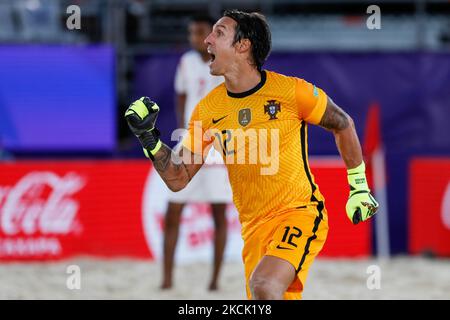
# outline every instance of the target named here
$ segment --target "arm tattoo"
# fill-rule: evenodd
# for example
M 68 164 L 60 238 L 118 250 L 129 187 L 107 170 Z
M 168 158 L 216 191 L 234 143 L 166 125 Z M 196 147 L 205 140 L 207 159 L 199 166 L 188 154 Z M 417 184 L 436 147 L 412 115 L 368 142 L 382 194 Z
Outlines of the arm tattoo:
M 188 177 L 188 181 L 190 182 L 192 178 L 190 175 L 188 170 L 184 162 L 182 162 L 182 164 Z
M 164 178 L 166 175 L 171 175 L 169 171 L 176 174 L 183 170 L 184 170 L 189 181 L 192 179 L 187 168 L 184 162 L 180 161 L 180 163 L 178 164 L 172 162 L 171 159 L 173 152 L 169 147 L 163 144 L 161 148 L 154 157 L 155 158 L 153 162 L 155 169 L 160 173 L 164 180 L 172 180 L 172 177 Z
M 343 110 L 336 105 L 330 100 L 329 100 L 327 105 L 326 110 L 319 124 L 321 126 L 332 131 L 337 130 L 337 131 L 345 129 L 350 125 L 349 117 Z
M 153 162 L 154 165 L 156 170 L 161 173 L 165 172 L 170 161 L 172 150 L 167 147 L 167 146 L 163 144 L 160 150 L 156 154 L 154 157 L 155 158 Z

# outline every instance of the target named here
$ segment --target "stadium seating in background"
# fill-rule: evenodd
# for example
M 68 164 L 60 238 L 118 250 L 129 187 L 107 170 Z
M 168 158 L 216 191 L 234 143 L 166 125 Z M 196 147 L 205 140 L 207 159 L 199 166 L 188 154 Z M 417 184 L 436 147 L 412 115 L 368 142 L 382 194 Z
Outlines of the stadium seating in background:
M 11 41 L 14 36 L 16 28 L 13 17 L 13 10 L 12 3 L 8 2 L 0 2 L 0 19 L 1 23 L 0 32 L 0 41 Z
M 418 43 L 417 34 L 417 22 L 415 16 L 407 15 L 398 16 L 391 15 L 382 17 L 382 30 L 371 30 L 366 27 L 366 20 L 364 16 L 320 15 L 292 15 L 290 16 L 273 16 L 269 19 L 272 28 L 273 46 L 279 50 L 312 50 L 332 48 L 342 50 L 371 50 L 375 49 L 394 50 L 408 50 L 415 49 Z M 433 16 L 427 23 L 427 28 L 424 34 L 424 45 L 431 49 L 437 49 L 448 46 L 443 40 L 448 20 L 448 16 Z

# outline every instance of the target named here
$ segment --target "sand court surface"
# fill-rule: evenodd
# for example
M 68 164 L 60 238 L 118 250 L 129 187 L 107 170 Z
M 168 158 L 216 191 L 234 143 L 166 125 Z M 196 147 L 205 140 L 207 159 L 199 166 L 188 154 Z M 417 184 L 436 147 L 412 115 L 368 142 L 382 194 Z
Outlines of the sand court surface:
M 239 262 L 228 262 L 224 264 L 219 291 L 211 292 L 207 290 L 211 269 L 208 263 L 198 263 L 177 266 L 175 272 L 175 285 L 173 289 L 161 291 L 158 287 L 161 279 L 161 267 L 159 263 L 141 260 L 117 259 L 107 260 L 82 257 L 78 258 L 48 263 L 0 263 L 0 299 L 201 299 L 215 300 L 246 299 L 245 293 L 243 265 Z M 450 299 L 450 259 L 428 259 L 420 257 L 397 257 L 386 262 L 373 259 L 319 259 L 314 262 L 304 292 L 304 299 Z M 79 267 L 80 275 L 80 289 L 69 290 L 68 283 L 73 285 L 73 270 L 69 266 Z

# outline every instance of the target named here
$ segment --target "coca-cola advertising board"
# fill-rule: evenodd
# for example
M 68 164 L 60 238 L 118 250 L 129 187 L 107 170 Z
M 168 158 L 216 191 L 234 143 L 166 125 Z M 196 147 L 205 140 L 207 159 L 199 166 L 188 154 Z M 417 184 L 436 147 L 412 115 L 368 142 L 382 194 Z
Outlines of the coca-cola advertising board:
M 44 260 L 57 259 L 78 255 L 93 255 L 103 257 L 129 257 L 151 259 L 158 259 L 161 255 L 163 232 L 163 223 L 167 202 L 167 189 L 148 161 L 144 160 L 131 161 L 24 162 L 0 165 L 0 260 Z M 191 203 L 184 208 L 176 259 L 180 263 L 198 260 L 210 260 L 213 235 L 213 223 L 208 205 L 200 203 Z M 231 203 L 227 209 L 229 228 L 227 247 L 225 254 L 226 259 L 240 259 L 242 243 L 239 223 L 235 207 Z
M 41 161 L 9 163 L 0 164 L 0 261 L 15 261 L 52 260 L 81 255 L 91 255 L 99 257 L 126 257 L 158 260 L 161 256 L 164 216 L 167 204 L 167 189 L 147 160 L 111 160 L 107 161 Z M 344 168 L 340 162 L 312 161 L 312 169 L 326 199 L 330 222 L 330 232 L 322 255 L 331 256 L 364 256 L 370 254 L 370 224 L 364 224 L 354 227 L 346 218 L 344 208 L 348 193 Z M 191 203 L 186 206 L 183 212 L 176 257 L 178 263 L 211 260 L 214 230 L 209 205 L 202 203 Z M 241 260 L 242 243 L 238 214 L 233 204 L 227 206 L 229 230 L 225 260 Z
M 81 162 L 24 162 L 0 165 L 0 259 L 49 259 L 62 258 L 79 254 L 110 256 L 152 257 L 151 250 L 145 246 L 141 220 L 141 200 L 143 187 L 149 170 L 149 165 L 141 161 L 85 161 Z

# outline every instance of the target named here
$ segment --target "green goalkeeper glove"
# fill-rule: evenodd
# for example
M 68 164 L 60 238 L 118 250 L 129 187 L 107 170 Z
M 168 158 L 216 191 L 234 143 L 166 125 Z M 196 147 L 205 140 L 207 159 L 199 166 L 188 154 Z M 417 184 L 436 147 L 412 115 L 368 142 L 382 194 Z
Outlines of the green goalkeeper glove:
M 134 101 L 128 108 L 125 113 L 125 118 L 127 121 L 129 127 L 133 133 L 139 140 L 143 148 L 144 153 L 148 159 L 154 160 L 154 156 L 161 147 L 162 144 L 159 138 L 160 134 L 158 130 L 155 126 L 155 123 L 160 109 L 158 105 L 147 97 L 143 97 L 138 100 Z
M 371 194 L 366 180 L 365 171 L 365 165 L 363 161 L 358 167 L 347 170 L 348 174 L 348 180 L 350 187 L 350 192 L 346 207 L 346 212 L 348 217 L 352 222 L 353 224 L 357 224 L 362 221 L 365 221 L 371 217 L 377 212 L 379 204 L 377 202 Z

